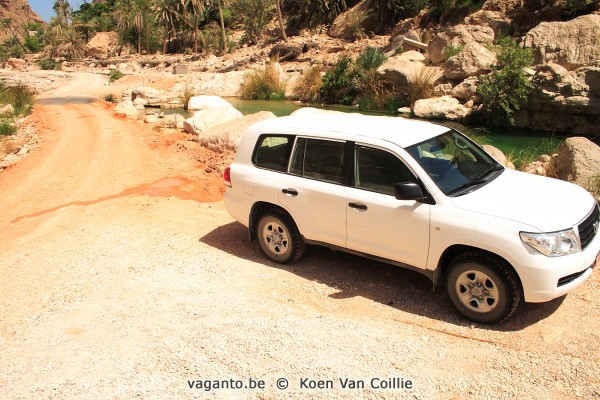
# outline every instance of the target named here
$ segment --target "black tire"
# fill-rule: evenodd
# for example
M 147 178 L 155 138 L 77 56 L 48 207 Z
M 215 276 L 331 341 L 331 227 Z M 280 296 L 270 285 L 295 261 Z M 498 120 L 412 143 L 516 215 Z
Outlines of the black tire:
M 521 300 L 521 292 L 519 282 L 513 271 L 500 259 L 490 255 L 479 253 L 470 253 L 458 257 L 450 263 L 446 281 L 447 293 L 458 312 L 468 319 L 477 323 L 492 324 L 500 322 L 511 316 L 517 308 Z
M 259 243 L 264 253 L 271 259 L 279 263 L 288 263 L 296 261 L 302 256 L 305 250 L 305 244 L 295 223 L 289 216 L 283 213 L 271 212 L 267 212 L 260 217 L 257 228 L 257 234 Z

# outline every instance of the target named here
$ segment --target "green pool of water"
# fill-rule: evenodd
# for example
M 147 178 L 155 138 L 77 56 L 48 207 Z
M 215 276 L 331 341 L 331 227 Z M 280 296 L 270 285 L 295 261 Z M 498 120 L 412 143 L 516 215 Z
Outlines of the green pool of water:
M 447 122 L 442 122 L 442 124 L 456 129 L 472 137 L 480 144 L 490 144 L 517 159 L 527 159 L 536 158 L 542 154 L 550 154 L 554 152 L 564 137 L 550 133 L 523 129 L 509 129 L 487 130 L 473 129 L 457 123 Z M 291 101 L 274 101 L 244 100 L 237 98 L 225 98 L 230 103 L 244 115 L 264 111 L 270 111 L 279 117 L 288 115 L 300 108 L 308 105 Z M 355 107 L 336 105 L 310 105 L 319 108 L 352 113 L 360 111 Z M 187 118 L 193 114 L 179 109 L 163 110 L 166 114 L 176 112 L 182 114 Z M 390 115 L 385 113 L 369 112 L 365 114 L 378 115 Z

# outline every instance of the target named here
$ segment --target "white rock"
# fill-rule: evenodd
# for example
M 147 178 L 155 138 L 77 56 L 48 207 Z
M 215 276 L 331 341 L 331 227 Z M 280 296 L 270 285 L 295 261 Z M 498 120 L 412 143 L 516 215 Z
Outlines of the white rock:
M 185 120 L 184 127 L 185 131 L 193 134 L 197 134 L 210 128 L 236 119 L 242 118 L 243 115 L 237 110 L 231 106 L 226 107 L 214 108 L 196 111 L 192 117 Z
M 115 108 L 115 112 L 116 114 L 125 115 L 125 116 L 137 118 L 139 114 L 138 111 L 134 105 L 132 101 L 128 100 L 121 102 L 117 104 Z
M 455 98 L 448 96 L 443 96 L 441 97 L 417 100 L 414 105 L 413 110 L 416 117 L 424 118 L 454 120 L 461 120 L 467 116 L 471 111 L 465 107 Z
M 191 97 L 188 103 L 188 110 L 202 110 L 214 108 L 227 107 L 232 107 L 232 105 L 221 97 L 217 96 L 200 95 Z

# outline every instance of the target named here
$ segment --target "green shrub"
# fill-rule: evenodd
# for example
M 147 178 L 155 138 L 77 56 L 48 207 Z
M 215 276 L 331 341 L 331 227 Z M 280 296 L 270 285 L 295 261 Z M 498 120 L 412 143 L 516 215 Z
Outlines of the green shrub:
M 444 48 L 444 51 L 447 57 L 449 58 L 459 54 L 462 50 L 464 46 L 460 45 L 455 47 L 451 45 L 449 45 Z
M 241 90 L 241 99 L 262 100 L 281 100 L 285 99 L 285 83 L 282 78 L 274 63 L 267 63 L 264 69 L 256 70 L 245 75 Z
M 383 52 L 378 49 L 372 47 L 368 47 L 360 53 L 356 63 L 358 67 L 364 70 L 374 70 L 380 67 L 387 59 Z
M 494 67 L 492 74 L 480 78 L 478 92 L 482 95 L 485 117 L 481 119 L 492 127 L 514 126 L 514 113 L 528 97 L 532 87 L 523 70 L 526 67 L 530 66 L 533 61 L 531 50 L 519 47 L 512 39 L 506 37 L 498 40 L 498 65 Z
M 104 100 L 108 102 L 115 103 L 117 103 L 118 102 L 114 94 L 110 93 L 104 96 Z
M 314 28 L 323 24 L 329 23 L 333 21 L 337 15 L 346 10 L 346 0 L 301 0 L 298 2 L 289 2 L 291 10 L 288 10 L 291 16 L 288 20 L 288 27 L 294 30 L 302 28 Z
M 49 59 L 42 59 L 37 61 L 38 66 L 43 70 L 52 70 L 56 69 L 59 64 L 52 59 L 48 58 Z
M 122 78 L 124 75 L 122 72 L 117 69 L 113 70 L 111 70 L 109 74 L 109 82 L 111 82 L 111 83 L 117 80 Z
M 236 0 L 233 6 L 234 13 L 240 16 L 243 29 L 244 29 L 244 40 L 252 44 L 257 44 L 262 35 L 264 29 L 266 25 L 270 20 L 273 14 L 275 4 L 273 0 Z
M 588 189 L 596 199 L 600 199 L 600 175 L 595 175 L 589 179 L 588 185 Z
M 31 35 L 27 35 L 24 40 L 24 45 L 27 49 L 28 51 L 32 53 L 36 53 L 40 52 L 43 48 L 43 45 L 38 36 Z
M 363 26 L 364 23 L 370 15 L 370 11 L 363 11 L 355 10 L 348 13 L 348 22 L 353 39 L 356 40 L 362 39 L 366 37 L 365 32 Z
M 320 99 L 320 92 L 323 82 L 321 75 L 322 70 L 320 66 L 315 66 L 306 72 L 301 78 L 294 90 L 294 97 L 303 102 L 312 103 L 318 102 Z
M 187 110 L 190 99 L 194 96 L 194 92 L 192 87 L 189 81 L 187 82 L 186 82 L 184 86 L 183 91 L 184 109 Z
M 16 133 L 17 129 L 11 124 L 11 122 L 4 120 L 0 120 L 0 136 L 7 136 Z
M 29 114 L 33 106 L 33 94 L 29 88 L 22 84 L 18 84 L 20 85 L 9 87 L 0 84 L 0 104 L 11 104 L 14 108 L 15 116 L 23 115 L 24 116 Z
M 353 61 L 351 57 L 346 55 L 341 57 L 334 68 L 326 73 L 323 78 L 323 85 L 320 91 L 320 95 L 323 100 L 328 103 L 351 104 L 357 93 L 355 86 L 356 71 L 355 70 Z

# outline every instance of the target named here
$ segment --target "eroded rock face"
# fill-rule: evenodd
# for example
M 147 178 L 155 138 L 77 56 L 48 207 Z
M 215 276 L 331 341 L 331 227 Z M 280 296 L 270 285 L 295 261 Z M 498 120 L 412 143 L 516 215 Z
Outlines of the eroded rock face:
M 198 136 L 198 142 L 203 146 L 217 152 L 223 152 L 228 150 L 232 151 L 236 151 L 243 133 L 252 125 L 257 122 L 269 119 L 276 118 L 274 113 L 267 111 L 261 111 L 257 113 L 250 114 L 223 124 L 210 128 Z
M 600 175 L 600 147 L 586 138 L 582 137 L 569 137 L 560 146 L 558 152 L 558 156 L 555 162 L 555 170 L 558 178 L 575 183 L 585 188 L 589 187 L 592 177 Z
M 456 47 L 464 46 L 469 43 L 476 42 L 480 44 L 491 44 L 494 39 L 494 32 L 492 28 L 474 25 L 457 25 L 437 35 L 433 39 L 428 45 L 428 53 L 431 60 L 435 65 L 444 62 L 449 58 L 446 50 L 449 46 Z
M 451 90 L 450 93 L 453 97 L 463 100 L 467 100 L 476 95 L 477 93 L 478 77 L 473 76 L 466 79 Z
M 184 125 L 184 130 L 189 133 L 194 134 L 199 134 L 204 131 L 215 126 L 222 124 L 241 118 L 243 115 L 232 106 L 226 107 L 214 108 L 196 111 L 192 117 L 185 120 Z
M 442 119 L 459 121 L 465 118 L 470 112 L 470 110 L 464 106 L 456 99 L 450 96 L 444 96 L 440 97 L 417 100 L 414 105 L 413 109 L 414 115 L 421 118 Z
M 532 29 L 526 34 L 524 42 L 526 47 L 532 48 L 536 64 L 554 62 L 570 70 L 585 66 L 600 66 L 600 15 L 591 14 L 582 16 L 566 22 L 544 22 Z
M 508 32 L 510 30 L 511 20 L 507 18 L 504 12 L 491 10 L 482 9 L 466 17 L 464 22 L 469 25 L 487 26 L 491 27 L 496 35 Z
M 496 55 L 477 42 L 472 42 L 465 45 L 463 49 L 456 55 L 448 59 L 444 64 L 444 76 L 449 79 L 456 80 L 462 80 L 471 76 L 477 76 L 491 71 L 491 68 L 497 61 Z
M 114 32 L 99 32 L 89 41 L 85 47 L 85 52 L 86 56 L 93 56 L 103 58 L 105 58 L 112 54 L 114 54 L 119 45 L 119 37 L 118 33 Z

